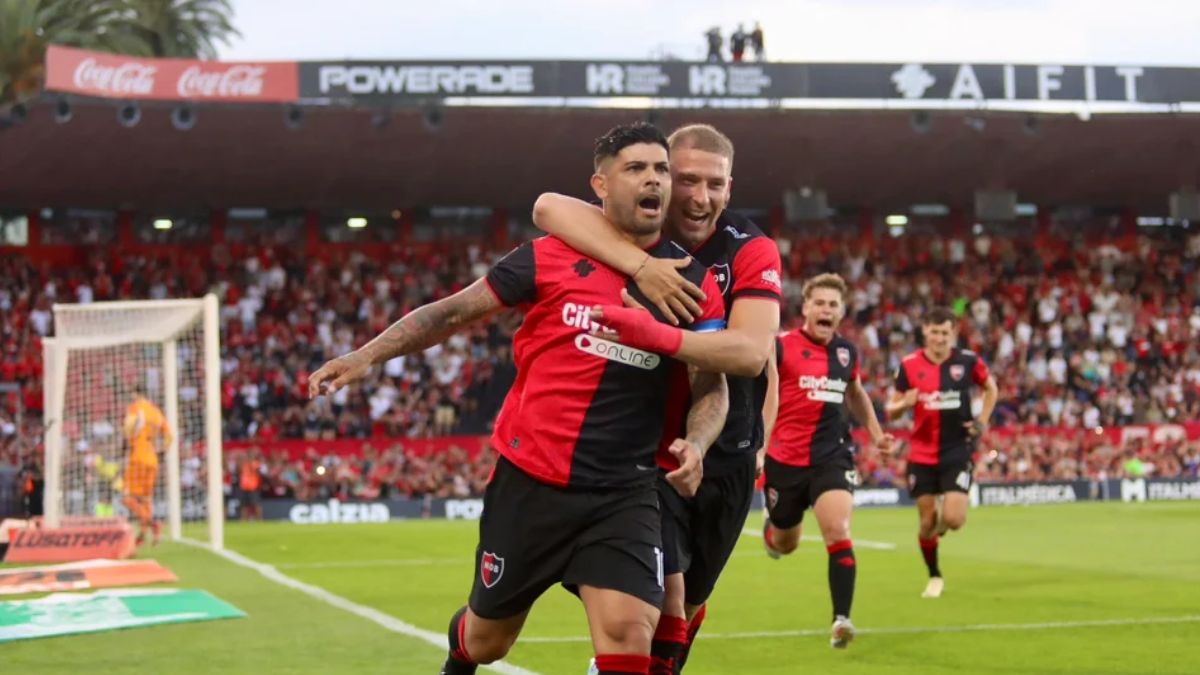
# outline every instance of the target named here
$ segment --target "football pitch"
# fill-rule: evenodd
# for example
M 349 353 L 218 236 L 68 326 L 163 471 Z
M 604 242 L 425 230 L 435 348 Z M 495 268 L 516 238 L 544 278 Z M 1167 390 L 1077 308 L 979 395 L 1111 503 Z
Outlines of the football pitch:
M 744 536 L 711 602 L 708 617 L 690 660 L 687 673 L 876 673 L 926 675 L 976 673 L 1200 673 L 1200 503 L 1093 504 L 973 509 L 966 530 L 944 537 L 940 554 L 947 590 L 940 600 L 921 599 L 926 574 L 915 542 L 915 511 L 907 509 L 860 510 L 854 515 L 859 571 L 853 618 L 861 633 L 847 651 L 832 650 L 828 645 L 829 612 L 824 546 L 806 537 L 797 554 L 776 562 L 763 555 L 758 536 Z M 439 639 L 452 612 L 464 603 L 472 577 L 476 523 L 460 521 L 413 521 L 383 524 L 301 526 L 282 523 L 230 523 L 227 528 L 227 547 L 262 566 L 249 568 L 193 546 L 171 543 L 141 552 L 177 572 L 180 587 L 205 589 L 247 612 L 247 618 L 10 643 L 0 646 L 0 671 L 45 674 L 245 673 L 250 674 L 437 673 L 445 652 L 416 635 Z M 506 661 L 512 674 L 583 675 L 591 652 L 582 610 L 575 597 L 555 587 L 535 606 L 521 640 Z M 754 513 L 746 527 L 756 533 L 762 521 Z

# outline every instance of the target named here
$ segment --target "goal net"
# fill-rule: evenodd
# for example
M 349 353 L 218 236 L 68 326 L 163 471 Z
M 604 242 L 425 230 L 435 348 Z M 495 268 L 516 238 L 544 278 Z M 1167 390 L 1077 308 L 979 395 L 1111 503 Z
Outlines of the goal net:
M 54 304 L 54 337 L 44 341 L 45 451 L 45 520 L 50 527 L 76 516 L 131 516 L 123 502 L 127 493 L 151 492 L 154 518 L 165 524 L 164 534 L 173 539 L 187 536 L 223 548 L 223 500 L 219 368 L 218 304 L 214 295 L 199 299 Z M 157 463 L 157 471 L 143 468 Z M 157 424 L 160 414 L 166 426 Z

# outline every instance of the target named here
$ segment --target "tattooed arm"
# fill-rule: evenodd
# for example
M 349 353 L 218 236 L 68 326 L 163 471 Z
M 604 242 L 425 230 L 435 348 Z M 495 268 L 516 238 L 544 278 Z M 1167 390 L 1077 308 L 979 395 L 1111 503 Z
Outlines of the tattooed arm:
M 723 374 L 702 371 L 694 367 L 689 367 L 689 380 L 691 389 L 692 403 L 688 414 L 686 426 L 687 440 L 697 446 L 702 457 L 716 440 L 724 426 L 728 410 L 729 399 L 727 382 Z
M 680 461 L 680 466 L 665 477 L 682 496 L 689 497 L 695 494 L 703 477 L 703 457 L 724 427 L 729 403 L 727 383 L 724 374 L 701 371 L 694 367 L 689 367 L 692 402 L 686 422 L 686 439 L 676 439 L 668 449 Z
M 331 394 L 343 387 L 363 378 L 372 366 L 396 357 L 418 352 L 440 343 L 469 324 L 485 318 L 504 307 L 485 279 L 479 279 L 468 287 L 449 297 L 420 307 L 407 314 L 358 350 L 329 361 L 309 377 L 309 398 L 324 394 Z

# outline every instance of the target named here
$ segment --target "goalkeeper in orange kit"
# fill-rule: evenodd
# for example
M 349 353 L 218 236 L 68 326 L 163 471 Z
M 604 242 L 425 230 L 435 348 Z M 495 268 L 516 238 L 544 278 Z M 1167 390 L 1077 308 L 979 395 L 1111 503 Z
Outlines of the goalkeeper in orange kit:
M 144 396 L 142 390 L 135 390 L 135 399 L 127 408 L 123 426 L 125 437 L 131 446 L 123 480 L 125 496 L 123 503 L 139 523 L 138 545 L 144 543 L 148 529 L 152 533 L 153 543 L 157 545 L 160 534 L 160 525 L 153 518 L 153 499 L 158 470 L 158 453 L 172 443 L 172 432 L 161 410 Z M 156 440 L 162 443 L 156 446 Z

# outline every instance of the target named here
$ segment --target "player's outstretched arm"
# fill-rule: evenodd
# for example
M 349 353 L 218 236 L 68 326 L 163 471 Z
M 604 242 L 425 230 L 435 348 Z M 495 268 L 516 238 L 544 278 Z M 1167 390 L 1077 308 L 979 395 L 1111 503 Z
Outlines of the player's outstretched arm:
M 893 440 L 892 436 L 884 431 L 875 413 L 874 405 L 862 384 L 861 379 L 857 377 L 850 382 L 847 394 L 846 404 L 849 411 L 856 421 L 868 431 L 872 444 L 887 453 L 891 453 Z
M 727 383 L 724 374 L 702 371 L 694 367 L 688 367 L 692 402 L 686 421 L 686 438 L 675 440 L 668 449 L 678 459 L 680 466 L 665 476 L 681 495 L 688 497 L 695 495 L 703 476 L 703 458 L 709 448 L 719 435 L 725 423 L 729 400 Z
M 726 330 L 703 333 L 683 330 L 657 322 L 650 314 L 640 309 L 609 306 L 594 308 L 590 317 L 613 330 L 620 341 L 631 346 L 668 355 L 705 370 L 749 377 L 754 377 L 762 373 L 779 325 L 779 304 L 776 300 L 747 297 L 735 299 L 731 310 Z M 622 290 L 622 296 L 627 304 L 637 304 Z
M 690 259 L 662 259 L 654 258 L 624 237 L 597 207 L 581 200 L 554 193 L 543 193 L 536 201 L 533 210 L 533 222 L 539 229 L 557 237 L 579 252 L 594 258 L 632 278 L 642 292 L 672 324 L 678 325 L 680 320 L 691 322 L 702 313 L 697 301 L 705 299 L 703 291 L 678 273 L 689 264 Z
M 324 394 L 330 394 L 347 385 L 363 378 L 373 365 L 401 356 L 421 351 L 442 342 L 471 323 L 481 320 L 503 308 L 501 301 L 489 287 L 486 279 L 479 279 L 468 287 L 446 298 L 420 307 L 407 314 L 365 345 L 354 351 L 328 362 L 309 377 L 309 398 Z

